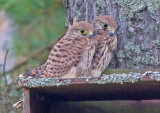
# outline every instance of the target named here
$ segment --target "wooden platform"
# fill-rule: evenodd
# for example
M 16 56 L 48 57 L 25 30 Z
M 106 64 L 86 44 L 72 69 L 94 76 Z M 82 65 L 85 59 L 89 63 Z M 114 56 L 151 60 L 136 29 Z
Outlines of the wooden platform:
M 146 71 L 145 73 L 137 73 L 133 72 L 125 74 L 113 74 L 105 75 L 105 73 L 102 77 L 96 78 L 84 78 L 62 79 L 41 78 L 37 79 L 26 79 L 20 80 L 20 86 L 24 87 L 24 103 L 25 101 L 24 107 L 25 113 L 51 113 L 49 110 L 53 104 L 54 103 L 62 101 L 95 101 L 116 100 L 147 100 L 160 99 L 160 74 L 159 70 L 150 71 Z

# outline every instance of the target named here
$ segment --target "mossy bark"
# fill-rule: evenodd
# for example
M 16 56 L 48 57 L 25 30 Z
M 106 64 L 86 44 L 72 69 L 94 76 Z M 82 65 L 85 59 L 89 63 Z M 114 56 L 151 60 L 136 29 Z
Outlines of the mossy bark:
M 112 61 L 110 63 L 109 68 L 117 68 L 121 69 L 122 68 L 135 69 L 158 68 L 160 67 L 160 31 L 159 33 L 160 27 L 160 1 L 158 0 L 151 0 L 153 1 L 147 0 L 131 0 L 133 1 L 127 0 L 64 0 L 64 4 L 66 8 L 66 26 L 72 25 L 73 23 L 74 18 L 76 18 L 76 21 L 84 20 L 89 22 L 91 23 L 93 19 L 97 16 L 102 15 L 111 15 L 116 21 L 118 25 L 117 33 L 118 39 L 118 45 L 113 57 Z

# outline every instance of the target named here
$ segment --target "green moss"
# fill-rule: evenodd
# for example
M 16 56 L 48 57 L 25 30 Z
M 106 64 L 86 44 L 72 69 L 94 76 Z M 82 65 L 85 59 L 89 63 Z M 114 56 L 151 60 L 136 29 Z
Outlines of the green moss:
M 160 72 L 159 72 L 148 71 L 143 74 L 139 73 L 131 72 L 127 74 L 124 73 L 120 74 L 115 74 L 115 73 L 107 75 L 103 74 L 103 76 L 97 79 L 98 78 L 93 78 L 91 79 L 86 77 L 86 83 L 90 84 L 95 83 L 99 84 L 114 83 L 119 83 L 123 84 L 123 82 L 133 82 L 131 83 L 137 82 L 141 80 L 146 76 L 151 78 L 151 79 L 159 81 L 160 79 Z M 50 78 L 37 78 L 39 79 L 34 78 L 36 79 L 21 79 L 20 83 L 21 82 L 24 82 L 23 87 L 35 88 L 36 87 L 46 87 L 53 86 L 68 85 L 72 84 L 71 81 L 71 79 L 67 79 L 64 81 L 63 82 L 58 79 Z M 76 78 L 80 80 L 82 79 L 80 78 Z M 84 80 L 84 77 L 83 78 Z
M 139 11 L 145 8 L 145 2 L 142 0 L 131 0 L 133 1 L 129 0 L 116 0 L 118 4 L 120 7 L 120 19 L 122 20 L 126 20 L 131 19 L 134 15 L 134 13 Z
M 119 58 L 119 62 L 122 62 L 123 60 L 124 57 L 125 59 L 125 52 L 124 54 L 123 50 L 119 50 L 121 51 L 118 51 L 117 57 Z
M 158 59 L 154 58 L 153 53 L 152 51 L 148 51 L 148 53 L 147 51 L 145 57 L 142 57 L 142 62 L 143 64 L 155 66 L 159 64 Z
M 154 40 L 153 42 L 155 47 L 160 48 L 160 40 Z
M 141 54 L 141 50 L 139 46 L 135 46 L 134 50 L 134 54 L 137 56 Z
M 21 79 L 21 81 L 25 82 L 26 81 L 30 81 L 26 83 L 24 83 L 24 87 L 37 87 L 41 86 L 42 87 L 47 86 L 51 86 L 56 85 L 54 86 L 66 85 L 70 84 L 70 79 L 67 79 L 63 81 L 59 81 L 58 77 L 57 79 L 53 78 L 55 79 L 49 78 L 39 78 L 37 79 Z
M 133 33 L 134 32 L 134 28 L 133 27 L 129 27 L 128 31 L 129 29 L 129 32 Z
M 158 72 L 153 72 L 155 73 L 151 72 L 150 78 L 153 79 L 158 80 L 156 81 L 160 81 L 160 73 Z
M 142 64 L 149 66 L 157 66 L 159 63 L 158 59 L 156 59 L 153 55 L 153 51 L 151 50 L 145 50 L 146 54 L 145 52 L 145 55 L 140 54 L 142 53 L 142 51 L 139 46 L 140 45 L 134 46 L 136 45 L 132 42 L 127 42 L 125 46 L 124 44 L 124 49 L 119 51 L 117 55 L 117 56 L 119 60 L 119 62 L 122 62 L 127 59 L 127 62 L 131 62 L 132 63 L 128 63 L 128 67 L 138 69 L 140 68 Z
M 160 8 L 160 1 L 158 0 L 145 0 L 147 1 L 141 0 L 116 0 L 116 1 L 120 7 L 120 17 L 121 21 L 127 20 L 131 20 L 129 19 L 133 18 L 134 14 L 141 10 L 145 9 L 147 6 L 148 11 L 152 13 L 153 13 Z
M 125 58 L 130 59 L 130 60 L 134 59 L 134 56 L 135 58 L 139 56 L 137 55 L 140 55 L 141 51 L 139 46 L 135 46 L 133 42 L 129 42 L 124 46 L 124 50 L 123 53 L 125 54 Z M 136 60 L 136 62 L 137 62 L 137 61 Z
M 153 13 L 160 8 L 160 0 L 146 0 L 146 2 L 147 8 L 149 12 Z
M 104 7 L 107 7 L 107 2 L 106 2 L 103 0 L 97 0 L 96 2 L 96 6 L 97 16 L 100 15 L 105 15 L 106 13 L 106 9 L 105 11 L 106 8 Z M 103 9 L 103 10 L 102 11 L 102 9 Z
M 141 64 L 139 64 L 141 61 L 141 57 L 139 56 L 135 56 L 137 57 L 133 57 L 133 62 L 136 66 L 136 64 L 139 65 Z
M 97 2 L 96 2 L 98 5 L 102 7 L 106 7 L 107 5 L 105 1 L 103 0 L 97 0 Z

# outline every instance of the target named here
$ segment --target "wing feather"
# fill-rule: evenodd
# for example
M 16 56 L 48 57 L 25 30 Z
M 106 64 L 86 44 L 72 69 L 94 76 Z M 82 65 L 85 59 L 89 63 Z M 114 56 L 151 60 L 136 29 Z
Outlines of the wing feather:
M 43 69 L 45 67 L 46 63 L 36 68 L 29 72 L 27 72 L 23 74 L 19 75 L 19 78 L 28 78 L 26 77 L 35 78 L 38 74 L 39 72 L 40 74 L 41 69 Z
M 58 77 L 62 77 L 69 72 L 70 69 L 71 71 L 71 68 L 77 66 L 77 65 L 80 61 L 87 45 L 87 43 L 86 39 L 79 36 L 75 37 L 71 37 L 65 36 L 55 45 L 50 53 L 49 57 L 47 61 L 47 63 L 43 69 L 39 74 L 40 77 L 49 77 L 53 78 Z

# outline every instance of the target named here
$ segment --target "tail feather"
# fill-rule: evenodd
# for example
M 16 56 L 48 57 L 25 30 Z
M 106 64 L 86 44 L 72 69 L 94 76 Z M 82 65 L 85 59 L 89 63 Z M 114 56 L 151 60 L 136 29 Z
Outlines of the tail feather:
M 22 107 L 24 102 L 24 100 L 22 98 L 21 100 L 17 102 L 14 104 L 13 103 L 13 107 L 17 109 L 18 108 Z
M 20 75 L 19 76 L 20 79 L 31 78 L 29 79 L 34 78 L 40 73 L 41 69 L 42 70 L 43 67 L 44 69 L 45 64 L 44 64 L 40 66 L 39 67 L 34 69 L 30 72 L 25 73 Z

